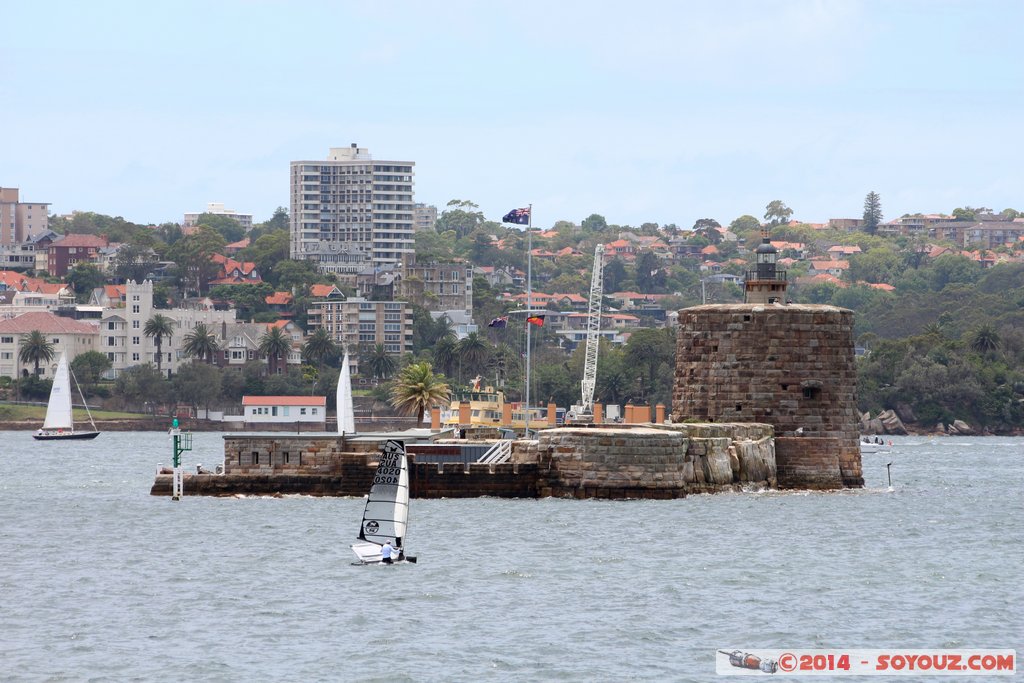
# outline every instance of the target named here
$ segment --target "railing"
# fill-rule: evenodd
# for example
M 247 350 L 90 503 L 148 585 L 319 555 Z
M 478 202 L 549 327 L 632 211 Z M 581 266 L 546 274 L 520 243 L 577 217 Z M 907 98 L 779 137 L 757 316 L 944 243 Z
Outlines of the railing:
M 477 460 L 478 463 L 491 464 L 503 463 L 511 460 L 512 448 L 512 440 L 501 440 L 496 442 L 486 453 Z

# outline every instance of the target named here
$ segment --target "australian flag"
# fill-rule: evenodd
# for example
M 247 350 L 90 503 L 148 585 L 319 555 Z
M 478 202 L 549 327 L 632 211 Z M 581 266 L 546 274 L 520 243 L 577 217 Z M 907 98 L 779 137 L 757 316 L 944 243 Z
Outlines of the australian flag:
M 490 321 L 488 324 L 489 327 L 498 328 L 505 328 L 507 324 L 508 316 L 502 317 L 497 317 Z
M 503 216 L 502 221 L 506 223 L 510 223 L 522 225 L 529 225 L 531 208 L 518 208 L 512 210 Z

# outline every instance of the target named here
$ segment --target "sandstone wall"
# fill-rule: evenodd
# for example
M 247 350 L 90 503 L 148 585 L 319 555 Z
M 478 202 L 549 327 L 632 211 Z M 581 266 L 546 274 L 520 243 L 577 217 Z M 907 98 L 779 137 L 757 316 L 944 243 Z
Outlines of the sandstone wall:
M 856 372 L 853 348 L 853 311 L 829 306 L 786 304 L 732 304 L 701 306 L 680 310 L 672 417 L 674 421 L 767 423 L 773 426 L 777 436 L 813 436 L 818 447 L 830 449 L 840 462 L 843 486 L 863 486 L 858 440 L 860 417 L 856 407 Z

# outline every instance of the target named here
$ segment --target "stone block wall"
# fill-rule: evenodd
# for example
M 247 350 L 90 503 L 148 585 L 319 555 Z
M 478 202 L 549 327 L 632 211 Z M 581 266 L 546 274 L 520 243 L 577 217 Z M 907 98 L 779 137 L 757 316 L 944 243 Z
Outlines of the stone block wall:
M 807 437 L 781 437 L 776 439 L 776 456 L 779 487 L 822 490 L 844 488 L 844 479 L 840 466 L 840 454 L 836 440 Z
M 767 423 L 773 426 L 777 436 L 803 435 L 827 440 L 842 463 L 842 478 L 844 486 L 863 486 L 859 446 L 859 414 L 856 407 L 856 373 L 853 348 L 853 312 L 838 307 L 794 304 L 725 304 L 701 306 L 680 310 L 672 417 L 674 421 Z M 827 441 L 816 441 L 822 448 Z

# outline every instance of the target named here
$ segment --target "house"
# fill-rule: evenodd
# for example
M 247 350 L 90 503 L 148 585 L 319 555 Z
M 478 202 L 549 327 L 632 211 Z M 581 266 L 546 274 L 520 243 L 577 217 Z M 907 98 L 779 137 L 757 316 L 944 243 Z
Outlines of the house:
M 631 262 L 635 259 L 635 248 L 633 243 L 628 240 L 621 239 L 605 244 L 604 249 L 605 251 L 604 256 L 607 261 L 615 258 L 619 258 L 624 261 Z
M 275 312 L 282 316 L 292 316 L 291 306 L 294 302 L 294 296 L 289 292 L 275 292 L 265 297 L 265 302 L 270 310 Z
M 97 263 L 100 258 L 100 249 L 109 245 L 108 240 L 104 237 L 88 234 L 71 234 L 51 243 L 48 248 L 48 260 L 47 271 L 51 276 L 63 277 L 79 263 Z
M 837 278 L 841 278 L 844 272 L 849 269 L 849 262 L 844 260 L 819 261 L 815 260 L 810 262 L 808 273 L 811 277 L 821 274 L 827 274 Z
M 856 245 L 834 245 L 827 250 L 827 253 L 832 260 L 841 260 L 849 257 L 853 255 L 863 253 L 860 247 Z
M 0 321 L 0 376 L 12 377 L 26 376 L 34 370 L 34 364 L 24 364 L 20 362 L 19 357 L 23 337 L 34 331 L 40 331 L 53 346 L 54 356 L 52 362 L 40 362 L 40 377 L 52 377 L 61 352 L 66 352 L 69 362 L 81 353 L 98 350 L 99 342 L 99 329 L 96 324 L 78 321 L 48 312 L 40 311 L 21 314 L 14 318 Z
M 122 308 L 125 306 L 127 294 L 127 285 L 105 285 L 92 290 L 89 302 L 90 305 L 97 305 L 108 308 Z
M 327 410 L 325 396 L 242 396 L 244 423 L 248 425 L 256 426 L 270 424 L 295 423 L 311 424 L 321 429 L 325 427 Z
M 210 259 L 221 266 L 216 278 L 209 281 L 209 286 L 222 285 L 245 284 L 259 284 L 262 279 L 256 268 L 256 264 L 252 262 L 241 262 L 227 256 L 215 253 Z

